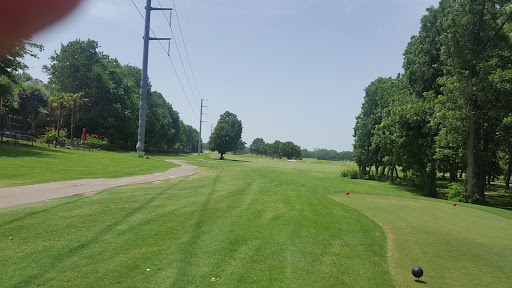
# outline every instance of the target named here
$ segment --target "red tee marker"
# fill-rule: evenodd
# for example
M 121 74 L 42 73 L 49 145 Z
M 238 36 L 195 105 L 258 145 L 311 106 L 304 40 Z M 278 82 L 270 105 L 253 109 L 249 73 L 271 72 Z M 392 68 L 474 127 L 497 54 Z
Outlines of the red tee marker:
M 349 195 L 350 194 L 348 190 L 346 193 L 346 195 Z
M 453 206 L 455 207 L 457 205 L 454 201 Z

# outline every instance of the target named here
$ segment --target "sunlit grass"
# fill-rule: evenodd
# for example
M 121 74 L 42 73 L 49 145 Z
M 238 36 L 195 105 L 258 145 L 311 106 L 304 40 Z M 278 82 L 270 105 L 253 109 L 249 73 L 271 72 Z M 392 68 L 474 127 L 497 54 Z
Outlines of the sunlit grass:
M 16 186 L 68 180 L 99 178 L 117 178 L 165 171 L 178 165 L 167 162 L 160 158 L 154 159 L 138 158 L 136 153 L 120 153 L 94 150 L 90 151 L 71 150 L 56 148 L 49 148 L 43 145 L 35 145 L 34 147 L 28 146 L 0 146 L 0 187 Z
M 4 277 L 0 278 L 0 287 L 26 287 L 33 286 L 56 287 L 205 287 L 219 285 L 223 287 L 392 287 L 387 265 L 385 236 L 381 228 L 372 220 L 356 210 L 344 206 L 326 196 L 340 190 L 338 179 L 339 164 L 325 164 L 313 165 L 276 160 L 229 156 L 226 161 L 217 161 L 207 155 L 184 157 L 192 164 L 199 165 L 198 174 L 165 182 L 160 185 L 142 184 L 108 190 L 91 197 L 75 196 L 0 210 L 0 249 L 5 252 L 0 255 L 0 264 Z
M 240 156 L 226 155 L 224 162 L 203 153 L 202 155 L 153 155 L 150 160 L 181 159 L 199 167 L 195 175 L 166 181 L 162 184 L 140 184 L 106 190 L 92 197 L 79 195 L 42 202 L 0 209 L 0 268 L 3 274 L 0 278 L 0 287 L 211 287 L 416 287 L 508 287 L 511 279 L 507 270 L 512 264 L 512 211 L 462 203 L 454 208 L 449 201 L 421 197 L 406 188 L 373 181 L 352 180 L 338 176 L 341 169 L 355 167 L 354 163 L 307 160 L 294 162 L 247 155 Z M 415 282 L 410 270 L 418 264 L 425 270 L 424 283 Z

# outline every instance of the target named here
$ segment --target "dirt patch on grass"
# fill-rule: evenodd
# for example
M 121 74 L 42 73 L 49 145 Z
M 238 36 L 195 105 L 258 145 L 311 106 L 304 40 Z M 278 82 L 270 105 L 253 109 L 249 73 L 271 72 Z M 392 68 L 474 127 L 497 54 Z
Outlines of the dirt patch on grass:
M 99 191 L 90 191 L 88 192 L 82 194 L 82 195 L 87 197 L 91 197 L 97 195 Z

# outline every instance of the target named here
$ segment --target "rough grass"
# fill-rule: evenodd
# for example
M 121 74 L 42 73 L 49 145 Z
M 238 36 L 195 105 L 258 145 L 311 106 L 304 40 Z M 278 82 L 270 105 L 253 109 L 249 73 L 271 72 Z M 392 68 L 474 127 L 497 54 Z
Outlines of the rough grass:
M 90 151 L 71 150 L 56 148 L 48 148 L 42 144 L 33 146 L 0 146 L 0 187 L 18 186 L 69 180 L 96 178 L 116 178 L 160 172 L 165 171 L 178 165 L 166 162 L 162 158 L 154 159 L 138 158 L 136 153 L 120 153 L 94 150 Z

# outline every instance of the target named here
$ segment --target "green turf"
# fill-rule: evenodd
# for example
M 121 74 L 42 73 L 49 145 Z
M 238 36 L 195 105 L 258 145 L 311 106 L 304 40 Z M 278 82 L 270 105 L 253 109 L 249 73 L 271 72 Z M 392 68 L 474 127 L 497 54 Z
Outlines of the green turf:
M 106 190 L 90 197 L 80 195 L 0 209 L 0 272 L 0 287 L 300 287 L 508 287 L 512 278 L 507 269 L 512 266 L 512 211 L 465 204 L 454 207 L 444 200 L 422 198 L 399 187 L 373 181 L 352 180 L 339 177 L 339 170 L 355 165 L 351 163 L 308 160 L 295 162 L 251 156 L 227 156 L 227 160 L 221 161 L 204 154 L 200 156 L 175 156 L 199 167 L 195 175 L 166 181 L 162 184 L 140 184 Z M 410 272 L 413 265 L 420 265 L 425 269 L 424 283 L 416 283 Z M 154 161 L 169 159 L 168 155 L 151 156 Z
M 154 159 L 138 158 L 136 153 L 120 153 L 94 150 L 90 151 L 71 150 L 56 148 L 48 148 L 44 145 L 26 146 L 6 146 L 0 146 L 0 187 L 4 187 L 35 184 L 69 180 L 96 178 L 117 178 L 165 171 L 178 165 L 164 161 L 160 158 Z
M 431 287 L 509 287 L 512 282 L 510 271 L 512 264 L 512 212 L 505 210 L 460 203 L 455 207 L 448 201 L 425 199 L 406 194 L 396 195 L 385 190 L 394 188 L 382 184 L 382 194 L 366 193 L 357 189 L 348 196 L 339 194 L 330 196 L 339 202 L 363 212 L 386 229 L 389 248 L 388 252 L 389 264 L 395 286 L 400 287 L 424 287 L 424 283 L 411 281 L 411 267 L 421 266 L 425 273 L 421 280 L 425 282 Z
M 380 227 L 368 217 L 327 197 L 340 189 L 337 185 L 339 165 L 313 165 L 240 156 L 239 161 L 221 161 L 202 155 L 202 160 L 191 159 L 190 163 L 201 166 L 196 175 L 172 180 L 159 185 L 143 184 L 107 190 L 92 197 L 76 196 L 4 209 L 0 210 L 0 265 L 3 275 L 0 279 L 0 287 L 211 287 L 393 287 L 387 265 L 385 235 Z M 310 170 L 312 165 L 319 170 Z

